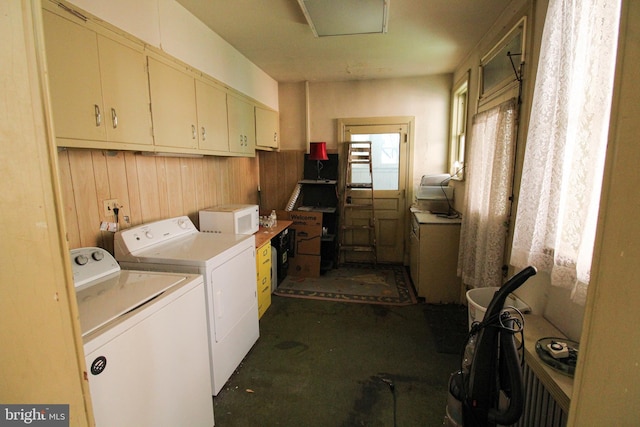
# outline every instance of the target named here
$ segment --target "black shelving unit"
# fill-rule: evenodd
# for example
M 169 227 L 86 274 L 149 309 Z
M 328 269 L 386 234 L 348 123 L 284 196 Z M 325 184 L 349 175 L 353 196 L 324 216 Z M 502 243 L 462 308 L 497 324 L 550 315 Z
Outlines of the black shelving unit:
M 338 154 L 328 154 L 329 160 L 323 161 L 319 180 L 317 162 L 305 156 L 304 173 L 304 179 L 298 182 L 302 187 L 302 199 L 301 204 L 297 209 L 303 211 L 322 212 L 322 223 L 323 231 L 321 241 L 321 261 L 320 270 L 321 274 L 335 267 L 337 260 L 338 201 L 337 181 L 338 177 Z

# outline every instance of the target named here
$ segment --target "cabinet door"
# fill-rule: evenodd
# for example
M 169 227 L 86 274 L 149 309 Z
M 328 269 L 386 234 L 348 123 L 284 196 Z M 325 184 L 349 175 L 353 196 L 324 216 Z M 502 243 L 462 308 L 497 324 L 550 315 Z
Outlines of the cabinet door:
M 417 292 L 420 293 L 420 288 L 419 290 L 420 282 L 420 244 L 418 236 L 412 231 L 410 234 L 410 273 L 412 281 Z
M 253 105 L 231 94 L 227 95 L 228 116 L 229 138 L 229 147 L 231 152 L 251 155 L 255 155 L 255 124 L 254 109 Z
M 258 312 L 259 317 L 261 317 L 271 304 L 271 245 L 269 240 L 256 251 L 257 284 Z
M 420 266 L 418 295 L 425 298 L 427 303 L 460 303 L 462 291 L 461 279 L 457 275 L 457 266 L 460 232 L 460 224 L 420 224 L 420 245 L 419 260 Z
M 153 58 L 148 56 L 149 80 L 155 146 L 161 147 L 186 148 L 198 149 L 196 103 L 194 78 L 188 74 Z
M 226 92 L 200 80 L 196 80 L 196 95 L 198 126 L 199 148 L 203 150 L 208 150 L 228 152 L 229 148 L 227 116 L 227 109 Z
M 256 147 L 279 148 L 279 117 L 278 112 L 272 110 L 268 110 L 257 106 L 255 109 L 256 135 Z
M 107 116 L 103 110 L 97 40 L 96 33 L 44 9 L 43 12 L 45 41 L 53 117 L 56 137 L 87 140 L 106 140 L 105 122 Z
M 104 118 L 108 141 L 149 145 L 153 143 L 151 124 L 151 118 L 148 79 L 144 55 L 142 50 L 137 50 L 102 36 L 98 34 L 98 48 L 100 63 L 104 112 Z

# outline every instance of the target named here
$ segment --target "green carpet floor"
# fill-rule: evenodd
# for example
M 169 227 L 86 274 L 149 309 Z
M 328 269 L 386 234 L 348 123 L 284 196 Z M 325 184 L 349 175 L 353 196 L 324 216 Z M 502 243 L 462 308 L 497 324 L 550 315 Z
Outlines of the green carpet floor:
M 449 374 L 459 368 L 458 342 L 466 327 L 466 311 L 462 312 L 459 306 L 433 306 L 421 303 L 405 306 L 391 306 L 297 299 L 273 295 L 272 304 L 260 321 L 260 338 L 226 385 L 214 399 L 216 427 L 245 426 L 337 427 L 344 426 L 442 426 L 445 409 Z M 434 316 L 450 319 L 445 328 L 434 321 Z M 453 341 L 444 345 L 450 336 Z

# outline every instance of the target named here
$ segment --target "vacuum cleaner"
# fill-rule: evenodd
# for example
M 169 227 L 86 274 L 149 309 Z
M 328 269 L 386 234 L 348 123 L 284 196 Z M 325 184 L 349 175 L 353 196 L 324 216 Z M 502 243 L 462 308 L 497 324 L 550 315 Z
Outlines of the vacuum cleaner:
M 503 309 L 507 296 L 521 286 L 529 278 L 536 274 L 536 269 L 530 266 L 522 270 L 506 282 L 494 295 L 487 309 L 483 320 L 472 324 L 462 355 L 461 369 L 452 374 L 449 381 L 449 393 L 444 426 L 493 427 L 500 425 L 506 426 L 516 423 L 522 415 L 524 404 L 524 388 L 522 376 L 523 357 L 519 354 L 515 334 L 523 332 L 523 317 L 516 309 Z

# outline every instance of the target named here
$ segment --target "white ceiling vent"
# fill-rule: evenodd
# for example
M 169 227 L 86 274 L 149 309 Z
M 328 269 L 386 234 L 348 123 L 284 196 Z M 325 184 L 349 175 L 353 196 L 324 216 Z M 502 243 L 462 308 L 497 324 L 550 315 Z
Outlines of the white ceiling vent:
M 389 0 L 297 0 L 315 36 L 318 37 L 363 34 L 387 33 Z

